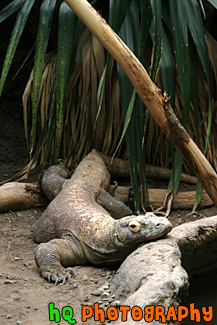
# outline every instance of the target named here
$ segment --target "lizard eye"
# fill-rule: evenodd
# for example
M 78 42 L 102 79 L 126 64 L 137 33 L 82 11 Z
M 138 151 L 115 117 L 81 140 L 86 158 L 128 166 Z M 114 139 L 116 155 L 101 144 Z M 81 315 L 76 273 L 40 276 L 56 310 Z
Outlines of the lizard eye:
M 129 225 L 130 230 L 135 233 L 139 232 L 140 230 L 141 225 L 138 221 L 132 220 L 134 221 L 130 221 L 128 225 Z

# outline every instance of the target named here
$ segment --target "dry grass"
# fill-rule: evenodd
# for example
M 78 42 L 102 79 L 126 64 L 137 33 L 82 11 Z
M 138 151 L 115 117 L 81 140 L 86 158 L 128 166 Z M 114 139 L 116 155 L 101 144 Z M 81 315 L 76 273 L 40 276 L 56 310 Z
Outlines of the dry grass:
M 93 147 L 107 155 L 112 156 L 116 148 L 122 132 L 123 122 L 120 104 L 120 93 L 116 66 L 113 60 L 110 61 L 107 71 L 105 82 L 105 92 L 102 106 L 97 123 L 95 128 L 96 117 L 98 112 L 97 99 L 97 90 L 106 62 L 106 54 L 102 46 L 88 30 L 84 28 L 77 51 L 76 61 L 70 77 L 66 99 L 61 141 L 61 149 L 59 156 L 65 159 L 67 165 L 74 169 L 78 163 Z M 45 155 L 45 144 L 50 121 L 51 103 L 53 94 L 56 72 L 56 53 L 50 53 L 46 59 L 40 93 L 40 98 L 37 115 L 37 131 L 36 135 L 37 139 L 33 154 L 28 169 L 32 164 L 43 163 Z M 158 166 L 167 167 L 171 167 L 171 155 L 170 144 L 162 132 L 150 116 L 148 127 L 148 137 L 146 141 L 147 163 Z M 217 130 L 216 126 L 217 122 L 216 110 L 217 106 L 216 94 L 217 74 L 217 60 L 216 56 L 217 48 L 217 43 L 208 34 L 207 36 L 212 75 L 211 81 L 212 105 L 212 126 L 208 144 L 207 157 L 216 170 L 217 169 L 216 150 L 215 145 L 217 137 Z M 199 90 L 199 143 L 203 152 L 206 139 L 208 119 L 208 86 L 204 79 L 204 74 L 199 64 L 198 74 Z M 32 90 L 32 83 L 33 73 L 32 73 L 23 96 L 25 128 L 27 143 L 29 146 L 28 113 L 30 110 Z M 188 126 L 187 130 L 197 144 L 196 132 L 195 115 L 193 106 L 191 103 Z M 181 119 L 182 113 L 182 99 L 180 90 L 177 79 L 176 90 L 175 111 L 179 119 Z M 123 142 L 117 153 L 116 157 L 127 158 L 125 142 Z M 55 138 L 53 139 L 49 160 L 52 163 L 55 159 Z M 190 172 L 187 166 L 185 166 L 185 171 Z M 158 79 L 158 85 L 161 89 L 160 81 Z

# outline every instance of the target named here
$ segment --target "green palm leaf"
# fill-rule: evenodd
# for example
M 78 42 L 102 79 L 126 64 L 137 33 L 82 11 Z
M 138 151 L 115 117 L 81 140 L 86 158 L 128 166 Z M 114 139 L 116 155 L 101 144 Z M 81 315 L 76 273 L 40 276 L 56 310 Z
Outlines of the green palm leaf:
M 200 12 L 199 7 L 197 0 L 192 0 L 190 1 L 186 1 L 185 4 L 185 10 L 189 28 L 193 39 L 204 69 L 207 80 L 209 83 L 209 67 L 208 50 L 206 41 L 205 36 L 205 32 Z
M 32 153 L 36 135 L 35 132 L 36 119 L 36 115 L 38 104 L 38 97 L 42 76 L 44 60 L 47 48 L 52 20 L 56 3 L 56 1 L 50 0 L 44 0 L 41 6 L 40 10 L 39 25 L 37 34 L 36 45 L 36 50 L 34 64 L 33 88 L 32 109 L 32 129 L 31 133 L 32 137 L 32 142 L 31 149 L 30 153 Z
M 159 0 L 152 0 L 150 1 L 153 14 L 153 51 L 152 55 L 151 72 L 151 76 L 152 81 L 155 81 L 156 77 L 160 64 L 162 49 L 162 38 L 163 40 L 162 31 L 162 20 L 161 5 L 161 1 Z
M 217 9 L 217 0 L 207 0 L 211 5 Z
M 71 60 L 72 44 L 73 39 L 72 32 L 74 24 L 75 16 L 72 11 L 66 3 L 62 3 L 59 13 L 59 22 L 58 37 L 57 60 L 57 66 L 56 89 L 56 158 L 58 158 L 59 151 L 60 147 L 61 133 L 63 121 L 63 113 L 64 109 L 66 92 L 67 88 L 68 81 L 70 69 Z
M 30 1 L 25 1 L 25 2 L 17 17 L 11 36 L 6 55 L 1 75 L 0 82 L 0 97 L 2 93 L 2 92 L 11 64 L 20 39 L 27 20 L 30 11 L 35 1 L 36 0 L 28 0 Z
M 9 17 L 18 10 L 20 9 L 25 1 L 26 0 L 15 0 L 13 1 L 12 1 L 4 8 L 0 11 L 0 23 L 2 22 Z

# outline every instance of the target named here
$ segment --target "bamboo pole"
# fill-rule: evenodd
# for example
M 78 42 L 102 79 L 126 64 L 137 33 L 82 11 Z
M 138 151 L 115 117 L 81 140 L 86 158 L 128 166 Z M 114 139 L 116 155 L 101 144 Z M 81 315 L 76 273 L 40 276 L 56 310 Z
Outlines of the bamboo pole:
M 80 19 L 121 66 L 131 81 L 136 91 L 150 112 L 150 113 L 170 141 L 179 151 L 187 163 L 199 180 L 217 207 L 217 175 L 205 157 L 190 137 L 179 121 L 176 117 L 169 103 L 169 98 L 165 92 L 162 97 L 161 91 L 151 80 L 148 74 L 140 62 L 113 30 L 110 27 L 106 22 L 86 0 L 65 0 L 65 1 Z

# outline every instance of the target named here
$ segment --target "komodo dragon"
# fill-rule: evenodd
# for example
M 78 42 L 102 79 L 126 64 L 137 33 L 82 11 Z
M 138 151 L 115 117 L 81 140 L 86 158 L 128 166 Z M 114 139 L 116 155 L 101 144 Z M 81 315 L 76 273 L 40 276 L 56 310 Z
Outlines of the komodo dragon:
M 36 223 L 33 232 L 36 243 L 41 243 L 35 250 L 35 261 L 43 278 L 54 281 L 56 285 L 59 282 L 65 283 L 66 279 L 70 280 L 74 273 L 71 266 L 88 264 L 99 265 L 110 265 L 119 264 L 142 242 L 162 237 L 172 229 L 170 222 L 165 217 L 156 217 L 152 212 L 145 215 L 129 216 L 116 220 L 101 206 L 95 201 L 101 192 L 101 188 L 105 189 L 109 186 L 110 180 L 110 176 L 101 158 L 96 152 L 92 151 L 89 155 L 84 158 L 78 166 L 70 179 L 64 182 L 62 190 L 52 202 L 48 206 Z

